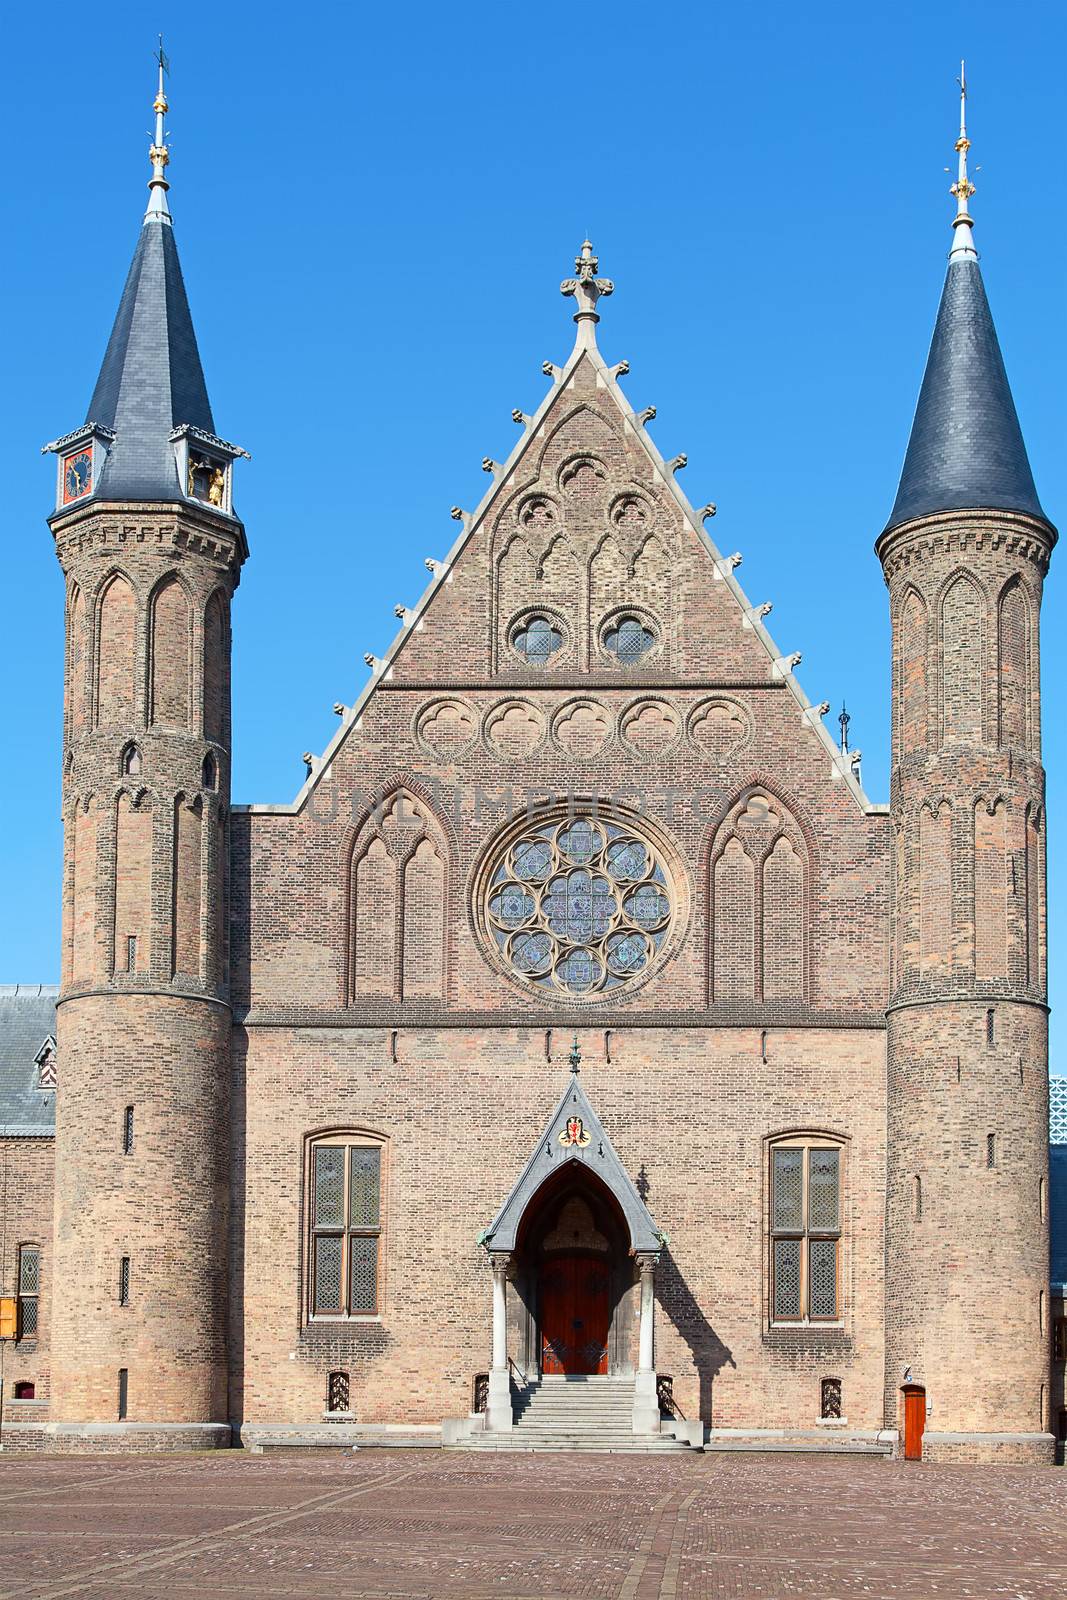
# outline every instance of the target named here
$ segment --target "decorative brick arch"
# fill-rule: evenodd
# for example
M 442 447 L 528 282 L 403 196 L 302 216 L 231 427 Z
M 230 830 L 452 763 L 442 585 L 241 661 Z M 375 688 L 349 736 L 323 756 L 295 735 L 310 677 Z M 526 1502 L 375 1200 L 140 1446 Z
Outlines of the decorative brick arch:
M 138 706 L 137 680 L 139 597 L 135 584 L 123 570 L 114 567 L 103 579 L 96 590 L 92 639 L 92 720 L 95 727 L 105 719 L 120 723 L 141 725 L 143 704 Z
M 986 721 L 985 688 L 986 644 L 989 628 L 989 595 L 975 572 L 968 567 L 957 567 L 948 575 L 939 592 L 936 605 L 937 629 L 937 685 L 940 743 L 983 743 Z
M 365 999 L 445 1001 L 449 993 L 452 967 L 450 904 L 455 849 L 422 783 L 397 781 L 382 792 L 344 842 L 345 894 L 343 1001 L 347 1006 Z
M 195 608 L 193 597 L 182 575 L 173 569 L 161 577 L 151 590 L 147 610 L 147 636 L 145 693 L 149 724 L 161 724 L 186 730 L 191 724 L 192 690 L 192 625 Z
M 999 594 L 996 611 L 997 665 L 997 740 L 999 745 L 1029 752 L 1033 743 L 1032 691 L 1033 677 L 1033 626 L 1031 601 L 1026 585 L 1017 573 L 1005 583 Z
M 707 1003 L 774 1003 L 798 1005 L 809 1003 L 813 991 L 811 916 L 815 856 L 809 828 L 802 823 L 800 809 L 786 800 L 778 787 L 754 778 L 736 795 L 713 829 L 706 853 Z

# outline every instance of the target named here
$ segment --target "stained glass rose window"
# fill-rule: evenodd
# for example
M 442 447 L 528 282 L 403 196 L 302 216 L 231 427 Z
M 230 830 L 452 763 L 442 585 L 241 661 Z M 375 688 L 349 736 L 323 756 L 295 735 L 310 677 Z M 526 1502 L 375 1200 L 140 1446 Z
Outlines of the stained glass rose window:
M 674 902 L 669 874 L 657 850 L 634 825 L 601 817 L 573 816 L 532 824 L 505 844 L 491 864 L 484 907 L 485 923 L 503 962 L 520 981 L 537 989 L 579 997 L 614 990 L 643 976 L 653 964 L 671 928 Z

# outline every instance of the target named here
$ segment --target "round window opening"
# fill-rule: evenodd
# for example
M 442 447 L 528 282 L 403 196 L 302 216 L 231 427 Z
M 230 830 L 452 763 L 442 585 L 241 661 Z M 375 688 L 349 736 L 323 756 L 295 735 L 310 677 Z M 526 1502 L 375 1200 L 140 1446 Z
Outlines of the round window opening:
M 642 978 L 652 968 L 670 932 L 675 905 L 669 873 L 656 849 L 634 826 L 606 819 L 581 816 L 530 825 L 498 851 L 490 867 L 484 917 L 499 955 L 513 977 L 530 987 L 579 997 L 617 990 Z
M 530 614 L 520 620 L 512 632 L 510 641 L 512 650 L 529 666 L 543 666 L 563 645 L 563 633 L 553 619 L 543 614 Z
M 657 644 L 657 635 L 653 627 L 642 617 L 634 613 L 619 613 L 610 619 L 604 628 L 601 637 L 602 647 L 605 653 L 623 665 L 630 665 L 640 662 Z

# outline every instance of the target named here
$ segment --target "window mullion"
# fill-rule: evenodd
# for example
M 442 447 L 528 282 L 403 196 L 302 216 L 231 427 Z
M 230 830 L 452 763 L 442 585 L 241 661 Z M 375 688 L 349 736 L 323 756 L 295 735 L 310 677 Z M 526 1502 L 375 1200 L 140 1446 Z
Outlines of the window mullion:
M 350 1253 L 350 1214 L 351 1156 L 351 1147 L 347 1145 L 344 1148 L 344 1171 L 341 1246 L 341 1300 L 342 1310 L 345 1315 L 351 1315 L 350 1304 L 349 1271 Z

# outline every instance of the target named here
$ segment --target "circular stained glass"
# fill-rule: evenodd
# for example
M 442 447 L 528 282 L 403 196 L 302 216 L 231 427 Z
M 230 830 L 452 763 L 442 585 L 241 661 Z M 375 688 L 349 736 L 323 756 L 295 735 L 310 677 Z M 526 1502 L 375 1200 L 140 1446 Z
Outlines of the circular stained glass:
M 656 850 L 633 827 L 601 818 L 571 816 L 530 826 L 499 851 L 490 873 L 485 903 L 486 923 L 500 955 L 514 976 L 537 989 L 562 991 L 576 998 L 614 990 L 647 974 L 669 934 L 674 905 L 669 876 Z

